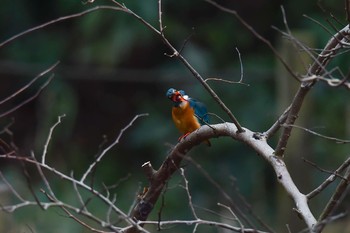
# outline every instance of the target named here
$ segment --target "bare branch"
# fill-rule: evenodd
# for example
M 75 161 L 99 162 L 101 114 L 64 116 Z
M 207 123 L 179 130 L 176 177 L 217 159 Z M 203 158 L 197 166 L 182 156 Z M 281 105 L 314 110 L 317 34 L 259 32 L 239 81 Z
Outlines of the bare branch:
M 221 124 L 211 125 L 215 130 L 213 130 L 207 126 L 203 126 L 189 135 L 183 140 L 175 146 L 154 176 L 149 188 L 136 205 L 132 213 L 132 217 L 141 221 L 146 220 L 167 181 L 175 171 L 179 169 L 183 157 L 190 149 L 204 140 L 209 139 L 212 137 L 227 136 L 231 137 L 238 141 L 242 142 L 250 147 L 266 160 L 273 168 L 275 170 L 278 182 L 282 185 L 285 190 L 293 199 L 298 212 L 305 222 L 309 229 L 312 229 L 316 223 L 316 219 L 311 212 L 308 205 L 306 196 L 300 192 L 294 183 L 289 173 L 285 164 L 282 159 L 274 155 L 273 149 L 267 144 L 265 140 L 258 140 L 254 138 L 255 133 L 247 129 L 243 133 L 239 133 L 235 125 L 231 123 L 225 123 Z M 138 232 L 136 229 L 130 228 L 126 233 Z
M 290 108 L 291 107 L 288 107 L 279 118 L 265 133 L 262 134 L 265 135 L 266 139 L 266 140 L 270 138 L 280 129 L 282 124 L 286 121 Z
M 3 181 L 9 189 L 21 202 L 25 202 L 25 200 L 16 190 L 7 180 L 4 176 L 2 172 L 0 170 L 0 176 Z
M 245 228 L 241 221 L 239 219 L 229 206 L 224 205 L 220 203 L 216 203 L 219 204 L 217 205 L 224 208 L 229 211 L 234 218 L 235 222 L 236 220 L 240 226 L 240 228 L 244 229 Z
M 95 11 L 106 9 L 111 10 L 121 11 L 125 11 L 125 9 L 119 7 L 107 6 L 99 6 L 92 8 L 85 11 L 74 14 L 61 17 L 58 18 L 45 23 L 26 30 L 20 33 L 15 35 L 1 43 L 0 44 L 0 48 L 5 45 L 21 37 L 37 30 L 42 29 L 53 24 L 74 18 L 80 17 L 87 14 L 91 13 Z
M 156 172 L 153 168 L 150 162 L 151 161 L 148 161 L 146 162 L 141 166 L 146 176 L 150 182 L 152 181 L 153 177 L 154 176 Z
M 22 166 L 22 170 L 24 175 L 26 179 L 27 185 L 29 189 L 30 192 L 34 198 L 38 206 L 43 210 L 45 210 L 43 206 L 40 201 L 40 200 L 36 194 L 32 184 L 33 184 L 31 177 L 29 174 L 28 169 L 27 171 L 26 164 L 22 161 L 20 161 Z
M 41 168 L 38 164 L 35 164 L 38 171 L 47 189 L 51 195 L 55 197 L 55 195 L 52 189 L 50 184 Z M 33 160 L 37 160 L 36 159 L 33 152 L 31 153 L 31 157 Z
M 52 71 L 59 63 L 60 62 L 56 62 L 56 63 L 41 73 L 32 80 L 26 85 L 11 95 L 0 102 L 0 104 L 2 104 L 13 98 L 23 91 L 29 87 L 38 79 L 48 73 Z M 0 118 L 1 118 L 15 111 L 24 105 L 28 103 L 37 97 L 45 87 L 49 84 L 53 77 L 53 75 L 51 75 L 48 79 L 39 89 L 35 94 L 21 103 L 12 108 L 4 113 L 0 114 Z
M 229 117 L 233 122 L 236 126 L 238 131 L 240 132 L 244 132 L 243 128 L 242 127 L 236 118 L 231 111 L 225 104 L 208 84 L 207 84 L 203 78 L 189 62 L 188 62 L 186 58 L 182 56 L 180 52 L 176 49 L 164 35 L 161 31 L 158 30 L 140 16 L 125 6 L 121 4 L 114 0 L 110 0 L 116 4 L 123 9 L 123 11 L 131 15 L 140 21 L 146 26 L 158 35 L 159 35 L 162 40 L 165 44 L 172 52 L 173 54 L 169 56 L 178 58 L 192 74 L 201 84 L 210 94 L 223 110 L 227 113 Z
M 237 47 L 236 46 L 236 51 L 237 51 L 240 63 L 241 76 L 239 82 L 242 82 L 243 80 L 244 71 L 243 70 L 243 65 L 240 52 L 239 51 Z
M 267 233 L 267 232 L 254 229 L 236 227 L 228 224 L 213 221 L 201 220 L 203 219 L 198 219 L 196 220 L 181 220 L 165 221 L 161 221 L 159 224 L 162 226 L 175 225 L 182 224 L 190 226 L 188 225 L 204 225 L 220 227 L 221 228 L 230 230 L 234 232 L 245 233 Z M 159 223 L 156 221 L 139 221 L 139 224 L 150 224 L 154 225 Z M 129 228 L 126 229 L 129 230 Z
M 93 232 L 100 233 L 112 233 L 115 231 L 111 232 L 101 231 L 95 228 L 94 228 L 81 220 L 75 216 L 66 208 L 62 205 L 58 205 L 68 216 L 68 217 L 73 219 L 73 220 L 77 222 L 81 225 Z M 51 202 L 55 203 L 59 203 L 56 198 L 55 198 L 43 190 L 40 191 L 45 194 Z
M 307 198 L 310 199 L 317 195 L 318 194 L 323 190 L 336 179 L 337 176 L 338 178 L 338 174 L 339 174 L 348 167 L 349 167 L 350 163 L 350 156 L 346 161 L 342 163 L 340 167 L 333 172 L 331 176 L 330 176 L 319 186 L 308 194 L 307 193 Z M 344 178 L 343 175 L 342 178 Z
M 58 117 L 58 121 L 51 127 L 45 144 L 44 147 L 42 155 L 42 161 L 40 161 L 44 164 L 46 163 L 45 159 L 46 159 L 47 150 L 52 137 L 53 132 L 56 126 L 60 124 L 61 123 L 61 119 L 66 116 L 65 115 L 64 113 L 63 115 L 62 115 Z
M 340 41 L 347 40 L 350 34 L 349 25 L 341 30 L 331 38 L 321 53 L 317 58 L 308 71 L 308 75 L 321 75 L 327 65 L 334 57 L 341 48 Z M 314 81 L 303 81 L 300 86 L 289 108 L 290 108 L 286 121 L 285 120 L 286 125 L 293 125 L 304 101 L 304 99 L 312 86 L 316 83 L 315 79 Z M 276 147 L 275 152 L 277 156 L 283 156 L 293 127 L 289 126 L 284 128 L 282 134 Z
M 327 205 L 319 218 L 319 222 L 315 228 L 315 232 L 322 232 L 322 231 L 326 224 L 326 223 L 322 221 L 330 217 L 338 207 L 340 204 L 343 198 L 346 194 L 346 191 L 349 185 L 350 175 L 350 169 L 348 166 L 345 176 L 346 180 L 342 180 L 337 187 L 336 191 L 333 194 Z
M 317 222 L 308 205 L 308 200 L 326 188 L 350 163 L 350 158 L 345 162 L 323 183 L 313 191 L 306 195 L 300 192 L 291 177 L 282 157 L 285 151 L 292 129 L 296 127 L 318 136 L 346 144 L 350 141 L 325 136 L 304 128 L 293 125 L 296 119 L 306 95 L 310 89 L 317 81 L 322 80 L 326 82 L 331 86 L 347 86 L 350 90 L 350 85 L 347 81 L 349 77 L 345 77 L 340 71 L 342 79 L 336 79 L 332 71 L 327 71 L 327 65 L 340 50 L 349 47 L 349 26 L 345 27 L 331 38 L 329 42 L 318 55 L 292 36 L 288 27 L 284 10 L 282 9 L 283 17 L 287 33 L 281 33 L 291 39 L 295 46 L 307 52 L 314 61 L 304 78 L 295 74 L 269 41 L 263 37 L 234 11 L 220 5 L 212 0 L 204 0 L 219 9 L 232 15 L 256 37 L 269 47 L 293 77 L 302 83 L 291 104 L 269 130 L 257 137 L 258 134 L 242 127 L 231 111 L 206 82 L 211 80 L 235 83 L 230 81 L 217 79 L 204 79 L 190 63 L 182 56 L 182 48 L 179 50 L 174 47 L 164 35 L 164 27 L 162 17 L 162 1 L 158 0 L 158 10 L 159 30 L 151 24 L 122 4 L 114 0 L 109 0 L 119 7 L 100 6 L 72 15 L 64 16 L 27 30 L 14 36 L 0 44 L 0 48 L 18 38 L 34 31 L 62 21 L 82 16 L 101 9 L 106 9 L 124 12 L 131 15 L 160 37 L 173 54 L 169 56 L 179 59 L 228 115 L 233 123 L 227 123 L 203 126 L 189 135 L 172 149 L 158 170 L 154 170 L 150 162 L 143 163 L 142 167 L 150 183 L 150 187 L 142 192 L 135 201 L 135 205 L 131 212 L 130 216 L 116 206 L 116 196 L 111 197 L 110 188 L 105 185 L 106 195 L 94 189 L 93 184 L 87 185 L 86 180 L 106 154 L 117 144 L 124 133 L 138 118 L 148 114 L 141 114 L 136 116 L 120 131 L 115 140 L 100 153 L 83 174 L 80 180 L 74 178 L 73 173 L 69 176 L 48 165 L 45 160 L 54 129 L 61 121 L 61 115 L 58 120 L 50 129 L 42 154 L 41 163 L 35 159 L 34 154 L 30 157 L 21 157 L 12 153 L 0 155 L 0 158 L 19 161 L 25 164 L 34 164 L 38 171 L 49 192 L 41 190 L 52 203 L 43 202 L 38 199 L 31 185 L 29 174 L 24 170 L 30 190 L 36 201 L 26 201 L 7 181 L 0 171 L 1 177 L 21 203 L 15 205 L 0 207 L 5 210 L 12 211 L 23 206 L 36 205 L 44 209 L 55 206 L 60 208 L 71 218 L 89 230 L 100 233 L 104 232 L 89 225 L 76 216 L 74 212 L 89 217 L 102 226 L 106 226 L 114 232 L 149 232 L 142 227 L 146 224 L 155 224 L 162 226 L 177 224 L 195 225 L 192 232 L 196 232 L 199 225 L 212 225 L 238 232 L 264 232 L 252 228 L 246 228 L 230 206 L 218 205 L 227 209 L 238 220 L 239 227 L 212 221 L 202 220 L 197 216 L 189 189 L 188 181 L 180 165 L 185 155 L 196 145 L 207 139 L 215 137 L 226 136 L 247 145 L 270 164 L 276 174 L 277 180 L 294 202 L 295 210 L 305 222 L 309 231 L 318 231 L 324 227 L 324 223 L 336 209 L 349 183 L 350 168 L 339 185 L 336 192 L 325 209 L 316 228 Z M 190 208 L 195 220 L 186 220 L 164 221 L 146 221 L 156 202 L 164 192 L 164 188 L 174 172 L 180 169 L 184 181 Z M 44 169 L 73 184 L 77 196 L 82 208 L 77 208 L 63 203 L 56 198 L 44 173 Z M 98 198 L 108 206 L 106 213 L 106 221 L 102 221 L 88 211 L 87 204 L 94 196 Z M 283 126 L 282 135 L 275 150 L 267 144 L 267 140 L 279 130 Z M 127 225 L 123 228 L 113 226 L 110 222 L 112 213 L 116 213 Z M 40 75 L 14 94 L 0 102 L 2 104 L 17 95 L 30 86 L 44 74 Z M 93 194 L 93 197 L 85 201 L 79 192 L 79 188 L 89 191 Z M 239 57 L 241 68 L 240 80 L 236 83 L 243 84 L 243 66 L 239 50 L 236 48 Z M 28 102 L 35 98 L 50 82 L 52 75 L 35 95 L 27 100 Z M 1 117 L 10 113 L 27 103 L 26 101 L 0 116 Z M 347 17 L 349 21 L 349 0 L 346 0 Z M 87 0 L 86 4 L 91 3 L 95 0 Z M 49 72 L 51 68 L 42 73 Z
M 159 32 L 160 30 L 161 34 L 164 34 L 163 29 L 164 31 L 165 27 L 163 27 L 162 16 L 162 1 L 160 0 L 158 0 L 158 11 L 159 27 Z
M 239 58 L 241 74 L 240 79 L 239 81 L 234 81 L 218 78 L 208 78 L 204 80 L 205 82 L 210 81 L 217 81 L 233 84 L 240 84 L 248 86 L 250 85 L 242 82 L 243 80 L 244 73 L 243 68 L 243 64 L 241 59 L 241 55 L 237 47 L 236 46 L 236 50 L 238 54 Z
M 86 207 L 86 203 L 84 201 L 82 195 L 81 197 L 81 193 L 80 193 L 76 183 L 72 183 L 73 185 L 73 187 L 77 196 L 78 199 L 81 205 L 81 208 L 80 209 L 84 211 L 88 212 L 87 208 Z M 74 176 L 72 171 L 71 174 L 71 176 L 74 180 Z M 107 198 L 110 198 L 108 197 L 110 196 L 106 195 Z
M 350 140 L 339 139 L 339 138 L 327 136 L 324 135 L 311 130 L 301 126 L 296 125 L 292 125 L 282 124 L 283 127 L 291 127 L 303 130 L 311 134 L 315 135 L 319 137 L 333 141 L 335 141 L 337 143 L 350 143 Z
M 28 83 L 24 86 L 6 98 L 0 101 L 0 105 L 8 101 L 18 95 L 22 92 L 27 89 L 35 82 L 40 78 L 47 74 L 49 72 L 53 70 L 59 63 L 60 62 L 56 62 L 56 63 L 38 75 Z
M 195 219 L 199 219 L 194 208 L 192 200 L 192 197 L 189 190 L 189 186 L 188 183 L 189 183 L 185 175 L 184 169 L 182 168 L 180 168 L 180 173 L 182 177 L 185 184 L 184 188 L 186 191 L 188 199 L 189 204 L 192 214 Z
M 302 158 L 303 161 L 308 164 L 312 166 L 322 172 L 333 175 L 337 177 L 346 181 L 347 179 L 339 174 L 340 173 L 330 171 L 322 168 L 315 163 L 310 161 L 311 160 L 308 160 L 304 158 Z
M 218 9 L 224 12 L 228 13 L 232 15 L 249 31 L 258 39 L 268 46 L 274 54 L 279 60 L 288 72 L 298 81 L 300 81 L 299 77 L 295 74 L 291 68 L 278 52 L 273 46 L 270 41 L 269 41 L 261 35 L 238 14 L 237 11 L 230 9 L 227 8 L 214 1 L 210 0 L 203 0 L 206 2 L 212 5 Z
M 226 192 L 225 191 L 221 185 L 213 179 L 209 173 L 203 169 L 201 165 L 192 158 L 188 156 L 187 156 L 183 159 L 185 159 L 190 162 L 200 171 L 210 184 L 212 184 L 214 188 L 216 188 L 224 198 L 230 205 L 234 212 L 235 210 L 236 215 L 238 215 L 240 219 L 246 223 L 248 227 L 252 228 L 256 228 L 254 222 L 244 213 L 245 211 L 249 213 L 256 221 L 257 222 L 267 230 L 272 233 L 274 230 L 260 219 L 259 216 L 256 215 L 253 210 L 249 204 L 245 199 L 239 192 L 238 189 L 236 192 L 238 197 L 238 201 L 234 201 L 233 197 Z M 241 204 L 240 206 L 236 203 L 238 202 Z
M 148 113 L 143 113 L 145 114 L 140 114 L 135 116 L 128 125 L 123 128 L 118 135 L 113 143 L 111 143 L 108 147 L 104 149 L 101 153 L 96 159 L 89 167 L 83 175 L 80 181 L 81 183 L 85 183 L 84 182 L 87 177 L 91 172 L 93 168 L 97 165 L 98 162 L 100 162 L 104 155 L 112 148 L 117 144 L 118 144 L 120 139 L 126 130 L 132 126 L 133 124 L 139 117 L 148 116 Z
M 216 81 L 232 84 L 239 84 L 247 86 L 251 86 L 250 85 L 239 81 L 233 81 L 221 78 L 207 78 L 203 81 L 207 82 L 210 81 Z
M 88 191 L 89 191 L 95 195 L 108 206 L 113 209 L 113 211 L 119 215 L 129 224 L 137 226 L 137 225 L 132 219 L 116 206 L 114 205 L 112 201 L 102 194 L 86 184 L 75 179 L 47 165 L 37 161 L 32 158 L 28 157 L 24 157 L 13 155 L 7 154 L 3 154 L 5 155 L 0 155 L 0 158 L 8 159 L 13 160 L 22 161 L 26 163 L 37 165 L 43 168 L 56 175 L 62 179 L 75 184 Z M 16 208 L 22 207 L 28 205 L 35 205 L 34 203 L 28 202 L 24 202 L 26 203 L 19 204 Z M 46 205 L 42 203 L 40 204 L 44 207 L 42 208 L 45 209 L 55 205 Z M 82 210 L 77 209 L 80 211 Z

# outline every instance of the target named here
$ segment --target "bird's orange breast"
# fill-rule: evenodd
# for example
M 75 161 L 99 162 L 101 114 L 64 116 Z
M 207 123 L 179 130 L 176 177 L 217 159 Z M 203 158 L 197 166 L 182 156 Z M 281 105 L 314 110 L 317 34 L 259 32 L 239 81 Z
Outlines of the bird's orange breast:
M 175 124 L 178 129 L 184 134 L 190 133 L 194 131 L 199 128 L 200 128 L 200 125 L 197 119 L 194 114 L 194 110 L 190 107 L 189 101 L 188 103 L 187 101 L 180 104 L 180 106 L 174 107 L 173 106 L 172 113 L 172 117 Z

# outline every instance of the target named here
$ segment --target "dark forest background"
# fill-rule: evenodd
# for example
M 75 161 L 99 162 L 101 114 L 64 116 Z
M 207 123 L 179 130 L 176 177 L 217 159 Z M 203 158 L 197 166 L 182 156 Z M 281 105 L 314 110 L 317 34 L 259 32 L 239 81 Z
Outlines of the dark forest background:
M 55 77 L 37 98 L 10 115 L 0 118 L 0 138 L 8 142 L 12 141 L 23 155 L 41 154 L 50 128 L 56 122 L 59 115 L 65 114 L 63 121 L 55 130 L 48 152 L 48 163 L 68 173 L 73 170 L 75 175 L 79 177 L 101 149 L 113 140 L 119 132 L 136 114 L 149 113 L 148 117 L 139 118 L 133 127 L 125 132 L 119 144 L 104 158 L 95 171 L 96 186 L 102 183 L 110 185 L 122 180 L 116 191 L 121 208 L 128 210 L 139 188 L 147 185 L 147 180 L 139 167 L 145 162 L 150 160 L 155 167 L 159 166 L 180 135 L 171 120 L 171 103 L 165 96 L 166 90 L 171 87 L 183 89 L 191 96 L 207 104 L 208 110 L 227 120 L 226 116 L 184 66 L 175 59 L 165 55 L 168 51 L 159 38 L 138 21 L 124 13 L 108 10 L 100 10 L 83 16 L 54 24 L 21 37 L 0 48 L 0 99 L 7 97 L 54 63 L 60 61 L 54 71 Z M 215 77 L 238 81 L 241 73 L 237 47 L 241 55 L 244 72 L 244 81 L 247 85 L 210 82 L 213 88 L 237 117 L 243 125 L 257 131 L 265 131 L 287 105 L 281 99 L 290 98 L 279 91 L 281 82 L 295 82 L 281 68 L 273 53 L 234 18 L 199 0 L 165 0 L 163 4 L 163 23 L 167 37 L 180 49 L 190 35 L 182 53 L 205 78 Z M 290 211 L 292 204 L 277 184 L 272 169 L 249 149 L 226 138 L 212 139 L 212 147 L 199 146 L 189 153 L 234 198 L 238 190 L 253 207 L 254 211 L 272 226 L 281 226 L 280 222 L 291 222 L 299 230 L 303 223 L 295 221 L 295 214 Z M 320 22 L 332 31 L 346 22 L 343 1 L 283 1 L 247 0 L 242 1 L 220 1 L 226 6 L 237 11 L 252 27 L 270 41 L 284 55 L 286 43 L 281 34 L 270 26 L 284 30 L 283 17 L 280 6 L 284 7 L 290 29 L 313 48 L 323 48 L 330 34 L 304 14 Z M 4 0 L 0 8 L 0 42 L 4 41 L 17 33 L 59 17 L 83 11 L 93 6 L 80 1 L 42 1 Z M 300 122 L 304 126 L 327 135 L 348 138 L 350 134 L 350 105 L 346 109 L 343 101 L 348 100 L 348 92 L 343 88 L 330 89 L 320 84 L 311 94 Z M 295 152 L 289 162 L 291 174 L 302 191 L 311 191 L 310 184 L 321 182 L 327 175 L 302 162 L 303 156 L 322 167 L 331 170 L 341 163 L 349 150 L 348 145 L 338 145 L 297 130 L 302 135 L 303 141 L 296 139 Z M 38 207 L 20 209 L 12 215 L 2 213 L 0 232 L 31 232 L 84 232 L 78 224 L 55 211 L 42 212 Z M 195 204 L 208 209 L 215 208 L 218 201 L 217 191 L 207 184 L 202 173 L 191 164 L 185 164 Z M 186 203 L 180 202 L 179 195 L 185 197 L 184 191 L 175 187 L 181 178 L 176 174 L 171 181 L 165 197 L 166 207 L 163 212 L 164 218 L 185 219 L 189 214 Z M 130 1 L 124 0 L 125 5 L 155 25 L 158 24 L 157 0 Z M 26 189 L 26 183 L 17 178 L 21 168 L 13 163 L 1 161 L 0 168 L 10 181 Z M 0 111 L 4 112 L 32 95 L 47 79 L 42 77 L 29 89 L 8 103 L 0 106 Z M 72 187 L 53 177 L 60 196 L 69 200 Z M 332 187 L 312 201 L 319 212 L 332 192 Z M 11 198 L 4 190 L 1 194 L 0 204 Z M 345 60 L 335 59 L 338 66 L 349 62 Z M 200 232 L 218 232 L 209 227 Z M 95 4 L 109 4 L 109 1 L 96 1 Z M 9 125 L 10 134 L 1 130 Z M 212 123 L 219 123 L 220 119 L 212 117 Z M 337 17 L 338 22 L 330 17 L 330 13 Z M 95 208 L 99 211 L 97 202 Z

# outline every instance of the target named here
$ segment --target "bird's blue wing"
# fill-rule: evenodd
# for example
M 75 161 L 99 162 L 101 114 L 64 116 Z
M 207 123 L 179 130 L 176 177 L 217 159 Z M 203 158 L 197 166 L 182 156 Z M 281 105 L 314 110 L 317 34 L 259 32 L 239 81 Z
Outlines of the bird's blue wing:
M 209 117 L 206 106 L 202 103 L 193 98 L 189 98 L 188 100 L 190 104 L 190 108 L 191 106 L 194 110 L 195 115 L 196 115 L 198 120 L 201 125 L 204 125 L 205 123 L 209 123 Z

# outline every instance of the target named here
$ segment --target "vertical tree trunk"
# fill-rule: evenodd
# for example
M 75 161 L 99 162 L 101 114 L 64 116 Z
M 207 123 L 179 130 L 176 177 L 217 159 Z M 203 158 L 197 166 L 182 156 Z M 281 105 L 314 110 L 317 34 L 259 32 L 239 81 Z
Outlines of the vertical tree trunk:
M 295 182 L 302 192 L 307 191 L 310 183 L 308 179 L 308 170 L 306 166 L 304 168 L 301 164 L 301 157 L 310 157 L 310 148 L 308 144 L 308 139 L 307 134 L 299 130 L 293 130 L 289 141 L 284 160 L 288 166 L 292 176 Z M 281 114 L 290 103 L 299 87 L 300 83 L 296 82 L 284 67 L 278 63 L 276 70 L 276 85 L 277 89 L 276 93 L 277 97 L 277 114 Z M 307 73 L 307 70 L 312 61 L 306 52 L 301 51 L 293 45 L 293 41 L 287 40 L 285 38 L 281 38 L 278 42 L 278 49 L 283 58 L 290 66 L 292 70 L 301 75 Z M 296 213 L 291 212 L 291 208 L 293 208 L 292 200 L 286 196 L 283 190 L 279 187 L 277 195 L 277 221 L 281 223 L 290 225 L 298 229 L 291 229 L 292 233 L 299 230 L 296 226 L 303 227 L 302 221 L 296 221 L 295 215 Z M 297 119 L 296 124 L 302 126 L 307 126 L 307 125 L 311 118 L 312 110 L 312 101 L 309 96 L 303 104 L 301 113 Z M 297 31 L 292 34 L 310 47 L 313 47 L 314 41 L 311 34 L 305 31 Z

